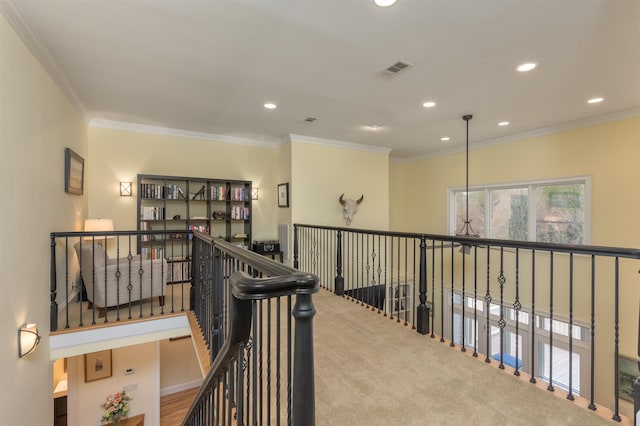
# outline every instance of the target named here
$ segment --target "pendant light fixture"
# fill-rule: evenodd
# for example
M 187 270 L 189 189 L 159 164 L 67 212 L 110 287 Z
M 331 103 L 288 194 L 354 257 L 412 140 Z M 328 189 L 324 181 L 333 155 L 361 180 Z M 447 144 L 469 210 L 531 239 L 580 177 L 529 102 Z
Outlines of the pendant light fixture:
M 463 225 L 460 230 L 456 234 L 456 236 L 469 237 L 479 237 L 479 234 L 474 231 L 471 226 L 471 222 L 469 219 L 469 122 L 473 117 L 472 115 L 468 114 L 461 117 L 466 123 L 466 177 L 465 196 L 466 200 L 465 213 L 465 220 Z

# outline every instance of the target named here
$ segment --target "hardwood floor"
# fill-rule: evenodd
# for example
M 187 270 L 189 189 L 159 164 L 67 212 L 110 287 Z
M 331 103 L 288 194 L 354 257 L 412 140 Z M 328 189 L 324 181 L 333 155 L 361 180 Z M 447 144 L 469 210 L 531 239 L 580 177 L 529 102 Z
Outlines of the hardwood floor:
M 191 389 L 161 397 L 160 406 L 160 426 L 180 426 L 199 388 L 193 388 Z

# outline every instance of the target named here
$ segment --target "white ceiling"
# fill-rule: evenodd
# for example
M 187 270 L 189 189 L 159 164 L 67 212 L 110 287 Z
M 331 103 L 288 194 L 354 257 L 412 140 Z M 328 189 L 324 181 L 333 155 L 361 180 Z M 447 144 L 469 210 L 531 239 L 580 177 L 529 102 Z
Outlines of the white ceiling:
M 474 114 L 470 124 L 470 144 L 500 142 L 538 133 L 640 114 L 640 0 L 400 0 L 391 8 L 379 8 L 370 0 L 0 0 L 0 8 L 54 77 L 90 119 L 118 121 L 276 143 L 292 134 L 392 149 L 391 157 L 406 158 L 459 149 L 465 142 L 464 113 Z M 391 79 L 380 78 L 378 73 L 399 60 L 410 62 L 413 67 Z M 539 67 L 530 73 L 516 73 L 515 66 L 526 61 L 536 61 Z M 586 100 L 597 95 L 606 99 L 601 104 L 589 105 Z M 434 109 L 421 107 L 426 99 L 438 102 Z M 263 107 L 264 102 L 275 102 L 279 108 L 270 111 Z M 496 125 L 503 119 L 512 123 L 504 128 Z M 382 127 L 376 132 L 366 127 L 373 123 Z M 318 119 L 311 124 L 303 121 L 310 116 Z M 452 137 L 448 144 L 439 139 L 444 136 Z

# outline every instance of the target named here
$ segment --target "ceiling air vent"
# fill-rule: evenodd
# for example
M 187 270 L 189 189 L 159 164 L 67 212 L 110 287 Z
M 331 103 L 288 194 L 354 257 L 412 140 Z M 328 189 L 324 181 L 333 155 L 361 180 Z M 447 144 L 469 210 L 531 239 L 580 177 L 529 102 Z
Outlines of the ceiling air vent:
M 311 123 L 315 121 L 317 119 L 313 117 L 308 117 L 303 121 Z
M 399 61 L 394 64 L 381 71 L 380 74 L 381 77 L 387 79 L 394 77 L 400 73 L 412 67 L 412 64 L 403 61 Z

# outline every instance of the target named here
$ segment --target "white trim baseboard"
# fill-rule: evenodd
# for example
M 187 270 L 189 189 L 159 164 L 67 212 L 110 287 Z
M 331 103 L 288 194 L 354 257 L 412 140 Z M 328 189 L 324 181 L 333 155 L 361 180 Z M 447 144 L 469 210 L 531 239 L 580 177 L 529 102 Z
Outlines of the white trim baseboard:
M 163 397 L 175 393 L 202 386 L 203 379 L 197 379 L 191 381 L 176 385 L 167 387 L 160 390 L 160 396 Z

